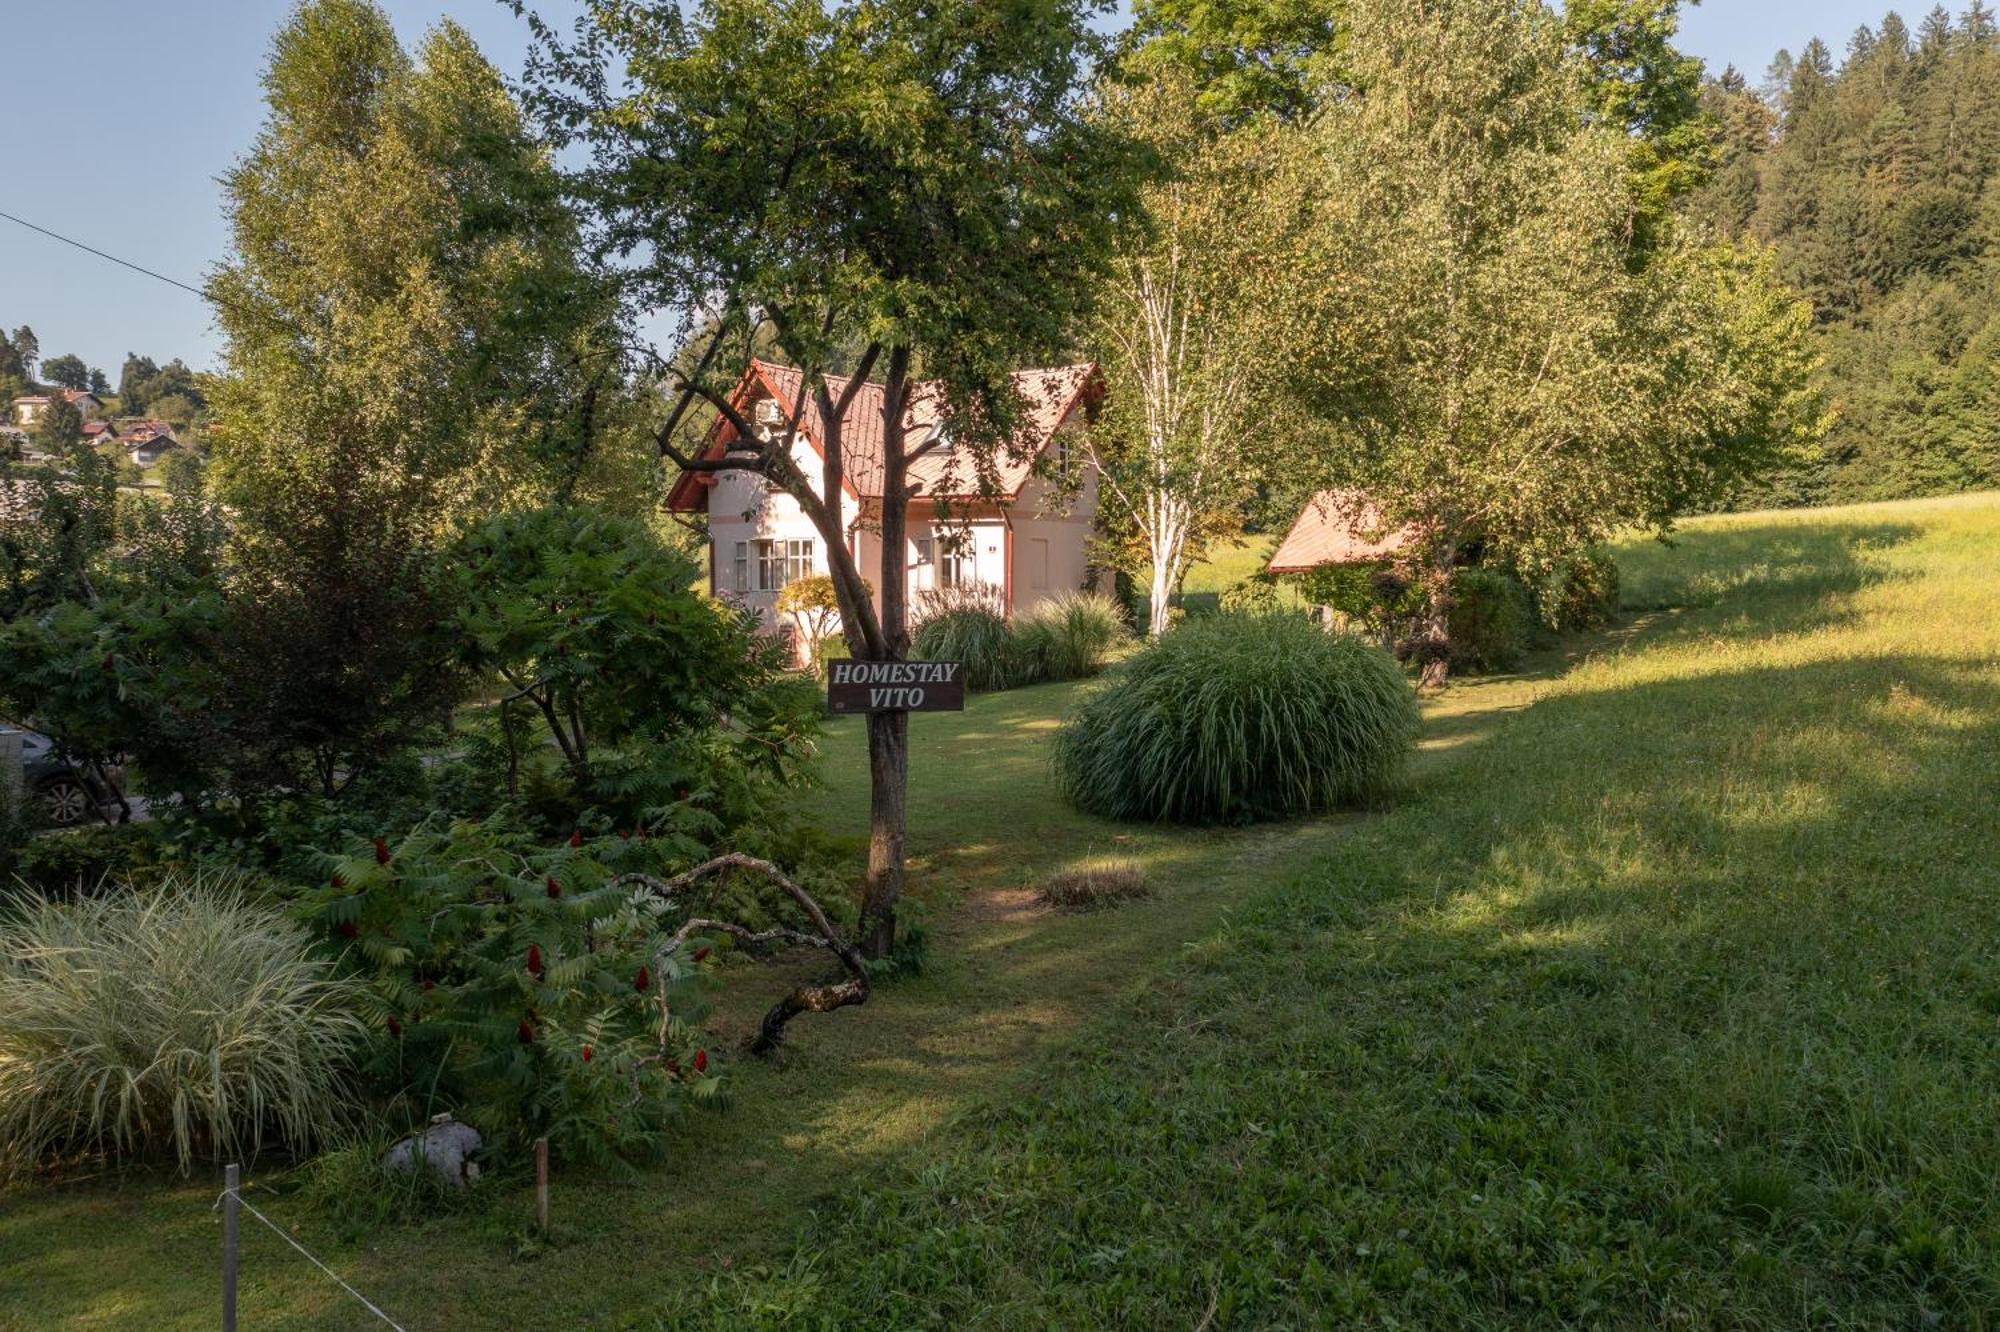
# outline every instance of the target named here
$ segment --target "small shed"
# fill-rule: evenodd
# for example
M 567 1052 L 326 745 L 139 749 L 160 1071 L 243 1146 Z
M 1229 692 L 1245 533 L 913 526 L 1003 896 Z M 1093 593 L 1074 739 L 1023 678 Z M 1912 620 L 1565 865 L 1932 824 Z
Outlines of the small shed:
M 1331 489 L 1318 492 L 1304 507 L 1266 566 L 1272 574 L 1302 573 L 1326 567 L 1378 564 L 1403 558 L 1421 538 L 1421 529 L 1415 524 L 1391 525 L 1377 502 L 1359 489 Z

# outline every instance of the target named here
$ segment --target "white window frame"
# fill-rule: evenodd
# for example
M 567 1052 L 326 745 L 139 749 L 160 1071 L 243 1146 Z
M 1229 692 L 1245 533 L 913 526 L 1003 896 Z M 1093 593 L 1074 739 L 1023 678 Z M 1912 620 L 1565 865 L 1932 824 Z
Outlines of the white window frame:
M 760 538 L 735 543 L 734 583 L 737 592 L 775 593 L 791 582 L 810 576 L 816 571 L 816 541 L 811 538 Z M 754 567 L 754 589 L 751 581 Z

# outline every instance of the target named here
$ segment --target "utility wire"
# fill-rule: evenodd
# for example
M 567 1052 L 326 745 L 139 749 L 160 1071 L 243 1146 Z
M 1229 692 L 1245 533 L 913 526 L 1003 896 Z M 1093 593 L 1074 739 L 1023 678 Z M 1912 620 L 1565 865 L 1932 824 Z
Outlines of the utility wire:
M 65 244 L 206 299 L 206 293 L 200 289 L 36 224 L 1 210 L 0 217 Z

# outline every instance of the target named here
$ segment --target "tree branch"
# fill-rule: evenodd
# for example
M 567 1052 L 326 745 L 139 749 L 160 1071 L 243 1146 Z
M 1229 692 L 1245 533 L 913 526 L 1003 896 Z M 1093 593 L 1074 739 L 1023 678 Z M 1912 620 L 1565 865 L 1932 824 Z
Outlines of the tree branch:
M 817 901 L 801 886 L 771 862 L 739 853 L 726 853 L 667 880 L 640 873 L 627 873 L 612 879 L 608 887 L 637 884 L 672 902 L 694 884 L 728 870 L 743 870 L 761 875 L 786 892 L 813 925 L 813 934 L 780 926 L 758 932 L 736 923 L 693 917 L 683 923 L 670 942 L 677 947 L 695 934 L 713 932 L 728 933 L 757 954 L 779 945 L 822 948 L 835 955 L 849 975 L 845 981 L 798 986 L 768 1011 L 750 1048 L 754 1054 L 769 1055 L 782 1043 L 786 1023 L 802 1012 L 829 1012 L 841 1007 L 865 1003 L 870 993 L 868 973 L 859 953 L 841 936 Z

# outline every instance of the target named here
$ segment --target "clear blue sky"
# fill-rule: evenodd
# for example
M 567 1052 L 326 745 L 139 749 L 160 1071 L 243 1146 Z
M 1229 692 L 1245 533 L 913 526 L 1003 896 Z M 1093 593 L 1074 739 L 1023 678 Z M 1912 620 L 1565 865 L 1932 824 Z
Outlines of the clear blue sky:
M 291 9 L 290 0 L 29 0 L 9 5 L 6 103 L 14 121 L 0 186 L 0 208 L 195 286 L 227 249 L 216 179 L 248 145 L 262 117 L 258 81 L 271 33 Z M 0 221 L 0 322 L 33 326 L 46 356 L 74 352 L 115 379 L 127 350 L 163 361 L 177 354 L 199 369 L 212 365 L 217 343 L 206 308 L 198 298 Z M 1716 68 L 1733 61 L 1756 81 L 1778 46 L 1797 47 L 1821 34 L 1838 53 L 1857 24 L 1878 20 L 1883 0 L 1707 0 L 1685 18 L 1684 45 Z M 385 0 L 407 44 L 444 13 L 462 23 L 503 70 L 517 73 L 526 43 L 520 23 L 495 0 Z M 543 12 L 565 13 L 570 0 L 541 0 Z

